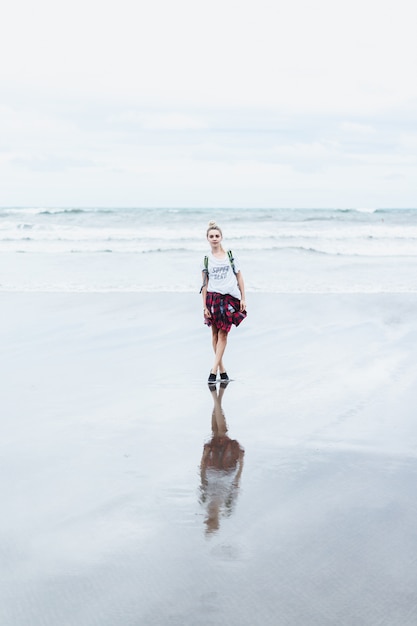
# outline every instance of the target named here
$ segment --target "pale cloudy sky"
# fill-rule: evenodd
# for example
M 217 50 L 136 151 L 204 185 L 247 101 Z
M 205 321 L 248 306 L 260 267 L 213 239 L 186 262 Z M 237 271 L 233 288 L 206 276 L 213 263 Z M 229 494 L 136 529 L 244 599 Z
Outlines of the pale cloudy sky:
M 214 0 L 204 3 L 197 0 L 75 0 L 65 3 L 49 0 L 14 0 L 2 12 L 0 35 L 0 206 L 25 206 L 322 207 L 417 207 L 417 49 L 415 0 L 297 0 L 282 2 L 262 0 Z

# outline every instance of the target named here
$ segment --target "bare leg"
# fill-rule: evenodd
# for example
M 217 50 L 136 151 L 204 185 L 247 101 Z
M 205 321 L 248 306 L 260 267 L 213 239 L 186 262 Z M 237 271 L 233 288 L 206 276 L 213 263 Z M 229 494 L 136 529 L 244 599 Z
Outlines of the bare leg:
M 213 324 L 211 327 L 212 331 L 212 341 L 213 349 L 216 356 L 219 336 L 219 332 L 218 328 Z M 225 368 L 221 357 L 218 367 L 219 368 L 221 373 L 225 372 Z M 217 374 L 217 367 L 215 370 L 214 367 L 211 371 L 212 373 Z M 227 342 L 227 338 L 226 336 L 226 340 Z M 224 353 L 224 348 L 223 351 Z
M 214 323 L 211 325 L 212 335 L 212 344 L 215 355 L 216 354 L 218 339 L 218 330 Z M 217 368 L 216 370 L 212 369 L 210 373 L 217 374 Z
M 212 333 L 212 344 L 214 352 L 215 353 L 216 353 L 218 337 L 218 330 L 217 328 L 213 323 L 211 327 Z
M 226 348 L 228 334 L 225 330 L 217 329 L 217 339 L 215 343 L 215 357 L 213 367 L 211 371 L 212 373 L 217 374 L 217 370 L 220 368 L 221 373 L 225 371 L 222 359 Z M 214 338 L 213 340 L 213 348 L 214 346 Z

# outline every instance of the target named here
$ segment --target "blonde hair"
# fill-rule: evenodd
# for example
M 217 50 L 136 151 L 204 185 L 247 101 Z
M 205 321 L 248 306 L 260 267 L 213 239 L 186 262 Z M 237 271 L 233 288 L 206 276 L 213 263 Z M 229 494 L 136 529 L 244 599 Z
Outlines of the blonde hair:
M 206 236 L 208 236 L 209 231 L 212 230 L 216 230 L 221 234 L 219 235 L 223 236 L 222 233 L 221 228 L 217 225 L 215 221 L 210 221 L 208 225 L 208 230 L 207 228 Z

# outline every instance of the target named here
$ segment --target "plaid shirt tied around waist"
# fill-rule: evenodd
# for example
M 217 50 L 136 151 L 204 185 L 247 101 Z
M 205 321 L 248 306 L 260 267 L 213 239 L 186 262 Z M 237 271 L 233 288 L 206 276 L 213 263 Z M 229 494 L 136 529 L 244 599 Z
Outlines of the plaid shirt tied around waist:
M 206 299 L 206 306 L 211 314 L 211 318 L 204 318 L 204 323 L 210 326 L 214 323 L 217 328 L 229 332 L 233 323 L 233 325 L 237 326 L 245 319 L 247 315 L 246 311 L 240 311 L 240 301 L 229 294 L 222 294 L 215 292 L 207 292 Z

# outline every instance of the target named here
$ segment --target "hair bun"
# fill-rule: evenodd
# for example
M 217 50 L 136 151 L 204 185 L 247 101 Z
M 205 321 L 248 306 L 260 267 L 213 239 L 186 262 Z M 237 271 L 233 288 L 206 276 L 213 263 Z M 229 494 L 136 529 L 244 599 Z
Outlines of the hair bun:
M 209 229 L 217 227 L 217 225 L 215 221 L 211 220 L 210 222 L 209 220 L 208 227 Z

